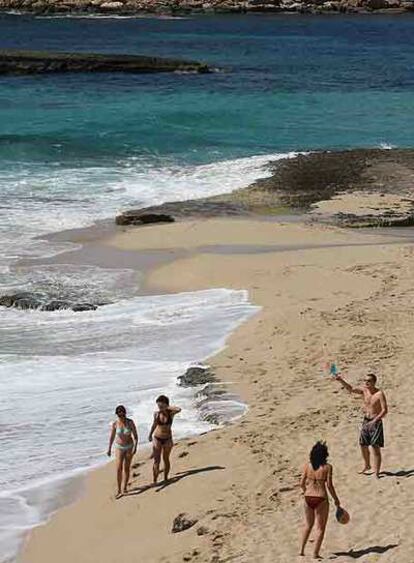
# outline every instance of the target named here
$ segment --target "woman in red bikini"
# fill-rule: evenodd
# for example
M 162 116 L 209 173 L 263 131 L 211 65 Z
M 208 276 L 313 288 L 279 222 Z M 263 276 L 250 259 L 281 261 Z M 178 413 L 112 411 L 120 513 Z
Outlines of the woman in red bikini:
M 340 502 L 335 490 L 332 479 L 332 466 L 327 463 L 328 455 L 328 449 L 325 442 L 318 441 L 313 447 L 310 453 L 310 462 L 305 465 L 302 476 L 301 483 L 301 487 L 304 494 L 305 521 L 305 526 L 303 532 L 302 543 L 300 555 L 304 555 L 305 546 L 316 520 L 316 539 L 314 549 L 314 559 L 321 559 L 319 553 L 323 539 L 329 514 L 329 505 L 327 489 L 332 497 L 336 506 L 340 507 Z
M 157 398 L 156 402 L 158 407 L 158 411 L 154 413 L 154 418 L 149 437 L 149 441 L 153 443 L 153 457 L 154 461 L 153 470 L 153 480 L 155 485 L 159 477 L 161 456 L 162 454 L 164 465 L 164 478 L 167 482 L 170 469 L 170 456 L 173 445 L 172 434 L 172 425 L 174 416 L 180 412 L 181 408 L 169 405 L 169 400 L 167 396 L 162 395 Z

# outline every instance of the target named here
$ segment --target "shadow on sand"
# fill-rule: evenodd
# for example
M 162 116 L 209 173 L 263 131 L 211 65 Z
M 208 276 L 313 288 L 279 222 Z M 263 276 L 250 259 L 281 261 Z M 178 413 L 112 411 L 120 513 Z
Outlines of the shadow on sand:
M 143 493 L 151 489 L 155 489 L 157 493 L 171 485 L 176 483 L 181 480 L 187 477 L 201 473 L 218 470 L 224 470 L 226 467 L 215 465 L 193 469 L 182 472 L 178 472 L 175 476 L 170 478 L 167 482 L 162 482 L 156 485 L 152 484 L 153 483 L 149 484 L 138 487 L 132 488 L 126 493 L 122 496 L 135 496 Z
M 411 470 L 401 470 L 394 472 L 387 471 L 383 471 L 380 473 L 380 477 L 403 477 L 407 478 L 413 476 L 414 476 L 414 469 L 409 469 Z
M 365 556 L 371 554 L 383 554 L 392 549 L 396 548 L 400 544 L 389 544 L 385 546 L 373 546 L 358 550 L 354 550 L 352 549 L 348 551 L 344 552 L 334 552 L 334 555 L 338 557 L 342 556 L 349 557 L 353 559 L 357 559 Z
M 182 472 L 178 472 L 175 476 L 171 478 L 166 482 L 160 484 L 157 489 L 157 492 L 159 492 L 171 485 L 176 483 L 181 480 L 185 478 L 196 474 L 201 473 L 218 470 L 223 470 L 226 468 L 222 466 L 212 465 L 214 466 L 208 466 L 200 468 L 189 470 Z

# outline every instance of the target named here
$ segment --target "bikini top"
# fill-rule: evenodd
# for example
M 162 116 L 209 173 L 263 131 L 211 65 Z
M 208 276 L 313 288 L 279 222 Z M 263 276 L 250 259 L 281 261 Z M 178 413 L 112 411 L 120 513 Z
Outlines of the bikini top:
M 314 474 L 315 474 L 317 470 L 315 470 L 309 465 L 308 464 L 306 471 L 306 475 L 307 479 L 308 479 L 315 482 L 320 482 L 325 483 L 327 480 L 328 472 L 325 473 L 323 478 L 316 478 L 315 476 L 311 477 L 308 472 L 310 468 L 311 470 Z M 327 467 L 325 466 L 320 466 L 323 467 Z
M 118 426 L 118 423 L 116 423 L 117 425 L 116 430 L 116 434 L 119 435 L 123 435 L 127 434 L 128 435 L 132 433 L 131 428 L 128 427 L 130 426 L 124 426 L 122 427 Z M 127 424 L 129 424 L 128 421 Z
M 170 411 L 163 412 L 159 411 L 159 412 L 155 413 L 155 420 L 157 425 L 160 426 L 171 426 L 173 421 L 173 418 L 170 412 Z M 162 415 L 163 419 L 162 421 L 161 417 Z

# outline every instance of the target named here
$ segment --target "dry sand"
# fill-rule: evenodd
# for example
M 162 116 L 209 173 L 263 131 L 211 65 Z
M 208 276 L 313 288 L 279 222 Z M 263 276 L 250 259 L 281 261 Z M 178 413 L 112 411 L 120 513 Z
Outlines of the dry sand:
M 414 320 L 410 310 L 413 302 L 414 248 L 410 243 L 382 244 L 385 240 L 370 234 L 313 226 L 285 225 L 247 220 L 209 220 L 127 230 L 106 243 L 129 251 L 180 249 L 188 253 L 180 259 L 160 266 L 149 274 L 148 283 L 157 291 L 180 291 L 214 287 L 247 288 L 252 301 L 263 309 L 230 337 L 227 348 L 210 361 L 220 378 L 228 382 L 248 402 L 249 411 L 238 423 L 177 444 L 173 454 L 173 481 L 167 488 L 145 488 L 150 479 L 150 461 L 141 461 L 131 485 L 131 495 L 114 502 L 114 467 L 110 465 L 90 475 L 84 499 L 56 514 L 48 524 L 34 531 L 22 558 L 25 563 L 184 562 L 292 562 L 309 560 L 297 556 L 303 506 L 298 483 L 301 469 L 314 442 L 321 438 L 328 440 L 337 492 L 353 518 L 347 527 L 336 524 L 332 510 L 322 554 L 337 561 L 413 563 L 414 557 L 414 454 L 411 425 L 414 402 L 411 381 Z M 361 465 L 357 442 L 362 407 L 323 372 L 322 363 L 335 358 L 351 383 L 359 382 L 366 369 L 375 369 L 388 398 L 390 412 L 385 424 L 384 479 L 358 475 Z M 175 534 L 170 533 L 174 516 L 183 511 L 199 520 L 190 530 Z

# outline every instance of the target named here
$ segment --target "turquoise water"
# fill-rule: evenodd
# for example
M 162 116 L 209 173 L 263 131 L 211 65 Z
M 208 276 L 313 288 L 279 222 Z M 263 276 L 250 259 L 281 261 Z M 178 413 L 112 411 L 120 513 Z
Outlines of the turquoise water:
M 4 448 L 0 479 L 0 562 L 13 560 L 25 530 L 45 520 L 60 504 L 68 474 L 104 461 L 108 424 L 116 404 L 124 401 L 146 437 L 155 395 L 165 391 L 184 408 L 176 429 L 182 434 L 203 430 L 207 425 L 197 419 L 192 392 L 179 390 L 174 379 L 192 362 L 201 361 L 222 346 L 228 332 L 254 312 L 245 293 L 219 290 L 180 295 L 136 297 L 136 273 L 83 266 L 20 266 L 19 258 L 50 255 L 68 249 L 68 244 L 48 242 L 42 235 L 67 228 L 89 225 L 98 219 L 111 217 L 122 208 L 231 191 L 268 174 L 267 161 L 301 151 L 332 148 L 412 146 L 414 135 L 414 17 L 304 17 L 288 16 L 244 17 L 230 16 L 178 19 L 44 18 L 0 16 L 0 47 L 150 54 L 203 60 L 218 69 L 210 75 L 126 75 L 116 74 L 19 77 L 0 77 L 0 292 L 25 289 L 110 301 L 110 305 L 86 313 L 3 310 L 0 337 L 0 424 Z M 50 425 L 60 430 L 51 436 Z M 88 436 L 81 434 L 86 424 Z

